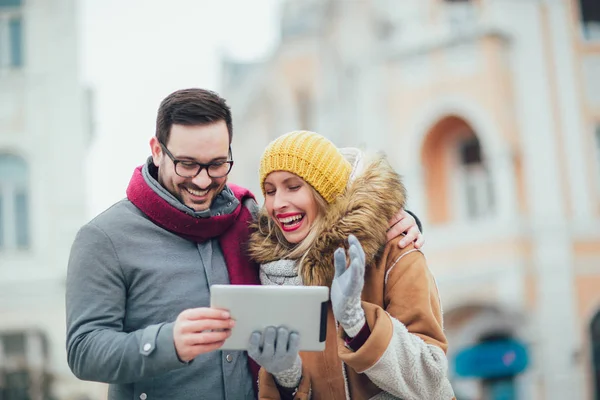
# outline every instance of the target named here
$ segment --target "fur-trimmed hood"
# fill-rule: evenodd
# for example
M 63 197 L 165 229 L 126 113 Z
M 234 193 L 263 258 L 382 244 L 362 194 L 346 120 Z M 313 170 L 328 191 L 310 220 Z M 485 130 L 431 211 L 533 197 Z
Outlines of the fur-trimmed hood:
M 405 189 L 398 174 L 392 169 L 385 157 L 378 156 L 369 162 L 364 163 L 365 167 L 352 176 L 345 193 L 339 196 L 328 206 L 322 230 L 304 258 L 300 269 L 304 285 L 315 285 L 330 286 L 334 276 L 333 253 L 340 246 L 347 247 L 347 236 L 353 234 L 358 238 L 365 251 L 367 266 L 372 265 L 378 258 L 386 243 L 386 231 L 390 219 L 405 205 Z M 261 264 L 287 258 L 290 248 L 278 242 L 274 235 L 268 236 L 267 222 L 269 217 L 263 207 L 260 212 L 249 241 L 249 253 L 252 259 Z

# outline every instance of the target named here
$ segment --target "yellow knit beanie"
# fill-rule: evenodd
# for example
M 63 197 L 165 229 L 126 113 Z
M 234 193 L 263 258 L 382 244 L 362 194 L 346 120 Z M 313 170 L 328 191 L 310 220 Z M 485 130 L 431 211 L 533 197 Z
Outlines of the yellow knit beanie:
M 330 205 L 336 197 L 344 192 L 352 169 L 350 163 L 346 160 L 333 143 L 326 138 L 316 133 L 307 131 L 295 131 L 283 135 L 271 142 L 265 150 L 261 158 L 259 172 L 261 188 L 265 195 L 264 182 L 268 174 L 275 171 L 286 171 L 297 175 L 310 184 Z

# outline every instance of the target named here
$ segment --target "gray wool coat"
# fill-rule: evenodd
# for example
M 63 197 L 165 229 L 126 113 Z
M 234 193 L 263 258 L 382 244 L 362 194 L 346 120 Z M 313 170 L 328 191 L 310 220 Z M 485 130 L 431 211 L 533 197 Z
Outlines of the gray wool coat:
M 246 352 L 216 351 L 201 355 L 190 363 L 180 363 L 175 351 L 173 339 L 174 322 L 179 313 L 187 308 L 208 307 L 210 302 L 209 286 L 213 284 L 228 284 L 229 280 L 222 252 L 216 239 L 199 245 L 158 227 L 128 200 L 122 200 L 81 228 L 73 244 L 68 269 L 66 294 L 68 363 L 74 374 L 81 379 L 110 383 L 108 400 L 153 399 L 214 399 L 243 400 L 255 398 Z M 167 192 L 158 189 L 163 197 L 177 207 L 183 206 Z M 229 197 L 220 207 L 237 207 L 237 199 L 232 205 Z M 210 212 L 232 212 L 228 208 Z

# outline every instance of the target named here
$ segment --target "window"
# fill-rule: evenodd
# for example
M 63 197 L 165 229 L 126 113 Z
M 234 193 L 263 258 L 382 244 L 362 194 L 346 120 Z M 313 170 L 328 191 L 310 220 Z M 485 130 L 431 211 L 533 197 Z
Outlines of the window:
M 27 163 L 21 158 L 13 155 L 0 153 L 0 250 L 13 249 L 27 249 L 30 244 L 30 229 L 28 196 L 29 180 Z
M 18 7 L 22 5 L 22 0 L 0 0 L 0 7 Z
M 2 196 L 0 196 L 0 249 L 4 248 L 5 244 L 4 231 L 3 227 L 5 226 L 6 222 L 3 213 L 4 208 Z
M 17 400 L 48 399 L 50 394 L 49 378 L 47 361 L 48 357 L 48 346 L 46 336 L 37 331 L 19 331 L 15 332 L 0 332 L 0 358 L 2 362 L 0 366 L 0 400 Z
M 19 248 L 27 248 L 29 243 L 29 233 L 28 208 L 27 195 L 26 190 L 22 189 L 15 193 L 15 234 L 16 246 Z
M 595 399 L 600 400 L 600 310 L 592 320 L 590 328 L 591 340 L 592 359 L 593 367 L 593 384 L 595 388 Z
M 477 219 L 492 215 L 493 210 L 493 201 L 492 184 L 489 172 L 486 167 L 483 158 L 478 138 L 474 137 L 460 141 L 458 146 L 459 168 L 458 173 L 459 199 L 462 209 L 462 214 L 469 219 Z
M 580 8 L 581 24 L 583 36 L 586 40 L 600 40 L 600 2 L 597 0 L 580 0 Z
M 600 123 L 596 125 L 595 130 L 595 134 L 596 152 L 597 164 L 599 181 L 598 184 L 600 187 Z
M 13 69 L 23 67 L 23 32 L 22 5 L 21 0 L 0 0 L 0 69 Z

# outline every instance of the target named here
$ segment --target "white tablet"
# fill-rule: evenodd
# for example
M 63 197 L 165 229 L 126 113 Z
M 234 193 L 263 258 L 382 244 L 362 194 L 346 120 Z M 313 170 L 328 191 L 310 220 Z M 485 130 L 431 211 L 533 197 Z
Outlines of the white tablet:
M 300 351 L 322 351 L 325 347 L 329 291 L 328 287 L 318 286 L 284 286 L 212 285 L 210 289 L 211 297 L 211 307 L 229 310 L 232 317 L 236 322 L 231 335 L 225 342 L 221 350 L 247 350 L 249 339 L 253 331 L 262 331 L 268 326 L 285 326 L 292 331 L 298 332 L 300 336 Z

